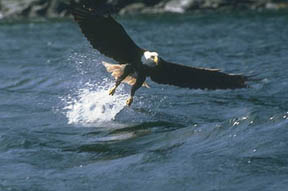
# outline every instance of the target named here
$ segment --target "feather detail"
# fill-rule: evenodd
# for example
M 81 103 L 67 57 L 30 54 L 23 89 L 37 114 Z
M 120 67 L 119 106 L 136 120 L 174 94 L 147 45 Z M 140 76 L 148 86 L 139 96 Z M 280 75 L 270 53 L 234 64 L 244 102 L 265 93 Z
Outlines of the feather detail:
M 105 67 L 107 72 L 111 73 L 112 76 L 117 80 L 123 73 L 125 65 L 123 63 L 122 65 L 118 64 L 111 64 L 103 61 L 102 63 Z M 133 73 L 133 74 L 126 77 L 123 81 L 123 82 L 128 84 L 132 86 L 136 83 L 137 74 L 135 73 Z M 145 88 L 150 88 L 150 87 L 145 81 L 142 86 L 147 87 Z

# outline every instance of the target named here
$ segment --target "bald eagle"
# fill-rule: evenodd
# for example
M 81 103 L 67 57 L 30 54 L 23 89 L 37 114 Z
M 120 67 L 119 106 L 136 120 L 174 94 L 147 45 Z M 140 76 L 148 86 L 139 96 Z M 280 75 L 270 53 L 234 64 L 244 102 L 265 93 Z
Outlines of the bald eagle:
M 129 36 L 121 24 L 120 24 L 109 14 L 104 14 L 80 5 L 71 5 L 71 11 L 75 20 L 79 25 L 82 32 L 94 48 L 106 56 L 115 60 L 118 64 L 103 63 L 107 70 L 107 71 L 112 73 L 116 80 L 116 82 L 113 88 L 109 90 L 109 95 L 113 95 L 122 81 L 132 85 L 130 97 L 126 102 L 127 107 L 132 104 L 135 93 L 142 85 L 148 87 L 148 85 L 145 81 L 146 77 L 150 77 L 152 81 L 162 84 L 174 85 L 185 88 L 198 89 L 209 89 L 213 90 L 218 89 L 230 89 L 243 88 L 247 87 L 246 82 L 248 77 L 241 75 L 227 74 L 215 69 L 211 69 L 199 68 L 181 65 L 166 61 L 160 57 L 158 53 L 154 51 L 150 51 L 139 47 Z

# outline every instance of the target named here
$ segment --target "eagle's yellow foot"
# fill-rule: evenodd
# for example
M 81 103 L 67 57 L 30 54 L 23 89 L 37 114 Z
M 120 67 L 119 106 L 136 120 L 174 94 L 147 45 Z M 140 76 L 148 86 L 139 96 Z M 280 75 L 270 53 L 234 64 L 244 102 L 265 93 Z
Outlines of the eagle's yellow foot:
M 129 97 L 131 98 L 127 99 L 126 104 L 127 106 L 131 106 L 131 105 L 133 101 L 133 97 Z
M 113 88 L 109 90 L 109 95 L 113 96 L 116 90 L 116 89 L 115 85 Z

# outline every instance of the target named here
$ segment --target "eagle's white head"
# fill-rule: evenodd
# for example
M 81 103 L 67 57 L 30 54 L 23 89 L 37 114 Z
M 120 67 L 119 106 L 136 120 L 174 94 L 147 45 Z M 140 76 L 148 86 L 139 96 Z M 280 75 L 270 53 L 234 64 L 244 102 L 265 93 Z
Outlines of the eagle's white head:
M 143 64 L 148 66 L 151 67 L 156 67 L 154 66 L 158 65 L 159 61 L 158 53 L 156 52 L 145 51 L 142 57 L 141 56 L 141 60 Z

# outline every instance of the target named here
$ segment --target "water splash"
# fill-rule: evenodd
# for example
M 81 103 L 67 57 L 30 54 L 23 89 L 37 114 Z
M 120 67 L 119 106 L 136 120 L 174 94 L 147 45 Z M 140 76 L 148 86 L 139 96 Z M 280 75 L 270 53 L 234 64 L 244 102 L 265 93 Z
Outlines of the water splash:
M 114 85 L 112 83 L 101 86 L 88 84 L 87 83 L 85 88 L 78 90 L 77 94 L 74 98 L 70 96 L 64 99 L 67 105 L 64 108 L 67 119 L 69 124 L 79 124 L 87 126 L 90 124 L 100 123 L 109 121 L 113 121 L 118 113 L 125 107 L 125 100 L 127 99 L 128 95 L 121 92 L 122 90 L 121 85 L 117 90 L 116 94 L 113 96 L 108 95 L 108 89 Z

